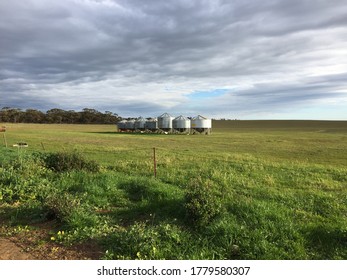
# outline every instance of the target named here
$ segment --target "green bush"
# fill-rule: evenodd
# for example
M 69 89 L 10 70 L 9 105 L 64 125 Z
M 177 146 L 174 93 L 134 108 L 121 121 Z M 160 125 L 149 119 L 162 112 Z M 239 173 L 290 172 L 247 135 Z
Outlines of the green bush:
M 67 227 L 72 229 L 81 228 L 88 226 L 95 226 L 98 221 L 97 217 L 88 204 L 81 202 L 81 199 L 70 193 L 65 193 L 57 191 L 53 191 L 50 195 L 48 195 L 44 202 L 44 206 L 46 211 L 46 215 L 48 219 L 56 219 L 66 225 Z
M 80 206 L 80 200 L 77 198 L 68 193 L 63 193 L 56 191 L 52 191 L 52 193 L 47 196 L 44 202 L 44 206 L 45 206 L 47 212 L 48 218 L 53 219 L 57 219 L 62 222 L 66 222 L 73 211 Z
M 218 187 L 214 183 L 214 182 L 208 179 L 204 179 L 200 177 L 196 177 L 198 178 L 191 179 L 187 186 L 185 196 L 185 206 L 188 222 L 189 224 L 193 223 L 193 225 L 198 227 L 207 225 L 221 212 L 222 208 L 222 202 L 221 193 Z
M 77 152 L 68 153 L 66 152 L 59 152 L 55 153 L 50 153 L 42 156 L 46 167 L 56 172 L 63 172 L 75 170 L 83 170 L 91 172 L 98 172 L 100 168 L 98 164 L 94 161 L 88 160 L 81 154 Z

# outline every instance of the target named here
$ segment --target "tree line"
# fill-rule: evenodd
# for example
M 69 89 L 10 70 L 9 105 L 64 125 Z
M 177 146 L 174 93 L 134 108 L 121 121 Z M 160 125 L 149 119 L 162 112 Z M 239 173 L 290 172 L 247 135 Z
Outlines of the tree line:
M 61 109 L 57 108 L 51 109 L 46 112 L 34 109 L 29 109 L 23 110 L 16 108 L 7 107 L 3 107 L 0 111 L 0 122 L 17 123 L 45 123 L 68 124 L 114 124 L 122 119 L 115 113 L 109 112 L 111 111 L 106 111 L 103 113 L 96 110 L 95 109 L 85 108 L 81 111 L 68 110 L 68 111 Z

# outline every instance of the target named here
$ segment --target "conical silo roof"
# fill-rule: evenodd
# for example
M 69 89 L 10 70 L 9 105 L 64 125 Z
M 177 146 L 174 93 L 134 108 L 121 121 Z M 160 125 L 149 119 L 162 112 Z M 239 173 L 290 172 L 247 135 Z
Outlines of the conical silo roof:
M 158 117 L 161 118 L 169 118 L 173 116 L 169 115 L 171 114 L 165 113 L 160 116 Z
M 186 120 L 189 118 L 187 118 L 182 115 L 181 115 L 177 117 L 173 120 Z
M 206 120 L 207 118 L 201 115 L 199 115 L 193 118 L 195 120 Z

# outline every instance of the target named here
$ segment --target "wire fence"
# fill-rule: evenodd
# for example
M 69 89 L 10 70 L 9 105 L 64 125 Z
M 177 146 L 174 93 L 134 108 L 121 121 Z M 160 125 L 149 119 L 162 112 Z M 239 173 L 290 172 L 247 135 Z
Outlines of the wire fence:
M 150 177 L 158 177 L 162 179 L 178 180 L 177 178 L 193 176 L 200 173 L 207 173 L 222 167 L 225 171 L 228 166 L 233 166 L 242 164 L 242 162 L 249 164 L 255 163 L 254 160 L 247 160 L 247 156 L 240 157 L 240 154 L 218 150 L 208 149 L 202 150 L 201 147 L 167 147 L 159 146 L 153 147 L 145 146 L 147 147 L 133 146 L 135 147 L 114 146 L 86 147 L 79 145 L 74 147 L 79 152 L 83 154 L 90 159 L 95 159 L 108 170 L 112 170 L 132 175 L 142 175 Z M 53 147 L 48 143 L 39 142 L 29 150 L 33 151 L 39 149 L 45 152 L 55 150 L 65 149 L 62 147 Z M 71 150 L 70 146 L 67 151 Z
M 248 164 L 256 164 L 258 163 L 248 161 L 246 157 L 240 158 L 240 156 L 235 154 L 209 151 L 203 152 L 200 150 L 186 149 L 182 150 L 163 147 L 137 147 L 133 148 L 119 148 L 107 151 L 100 151 L 107 164 L 109 169 L 129 174 L 151 176 L 163 179 L 168 178 L 172 181 L 174 177 L 188 177 L 199 173 L 204 173 L 213 171 L 222 167 L 233 166 L 242 164 L 242 161 Z M 87 151 L 86 154 L 92 156 L 96 151 Z

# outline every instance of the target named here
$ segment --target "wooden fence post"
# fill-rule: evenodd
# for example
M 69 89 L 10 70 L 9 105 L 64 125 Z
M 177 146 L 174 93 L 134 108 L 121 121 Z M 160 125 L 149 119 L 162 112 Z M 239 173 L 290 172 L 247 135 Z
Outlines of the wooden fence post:
M 6 137 L 6 134 L 5 131 L 3 135 L 4 141 L 6 147 L 7 149 L 8 145 Z
M 156 158 L 156 149 L 154 146 L 153 150 L 153 154 L 154 168 L 154 177 L 156 178 L 157 173 Z

